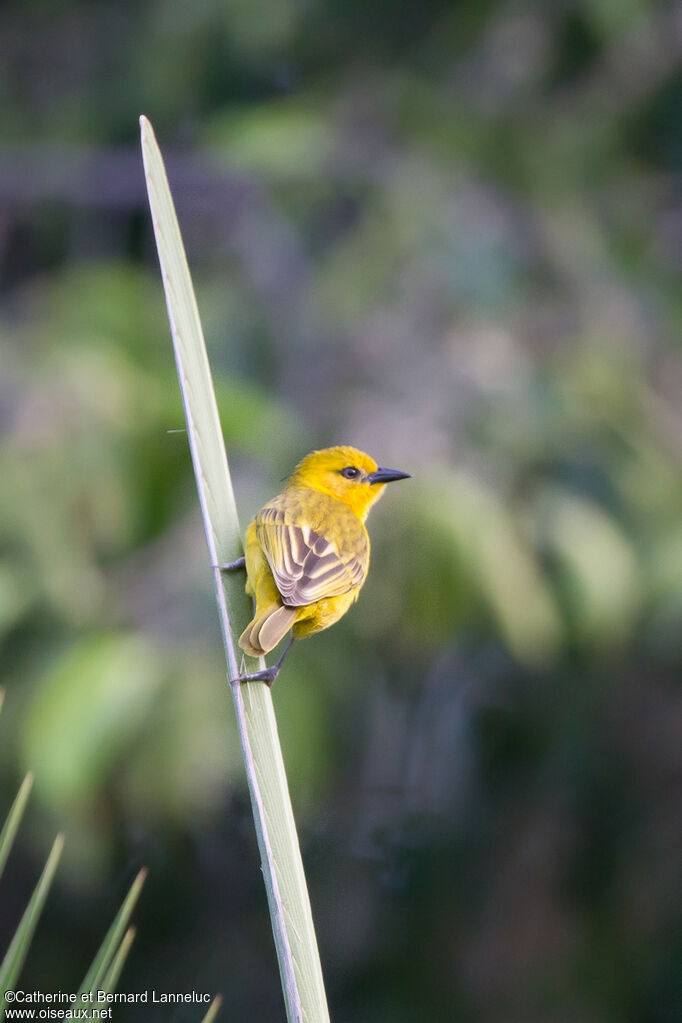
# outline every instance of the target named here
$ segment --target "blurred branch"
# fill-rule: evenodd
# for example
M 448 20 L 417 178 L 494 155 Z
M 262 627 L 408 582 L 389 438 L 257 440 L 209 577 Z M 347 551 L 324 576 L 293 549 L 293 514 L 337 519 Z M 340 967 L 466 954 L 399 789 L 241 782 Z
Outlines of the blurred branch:
M 682 57 L 682 6 L 677 2 L 654 10 L 645 8 L 632 27 L 617 37 L 605 51 L 583 84 L 581 97 L 580 91 L 573 101 L 589 100 L 597 103 L 602 115 L 612 117 L 624 114 L 653 94 L 668 77 L 674 74 Z
M 146 191 L 136 149 L 129 147 L 93 149 L 79 146 L 59 146 L 37 143 L 20 145 L 4 145 L 0 157 L 0 201 L 30 203 L 44 201 L 61 201 L 74 206 L 121 210 L 136 210 L 146 207 Z M 247 203 L 252 206 L 264 198 L 262 189 L 242 176 L 213 170 L 193 158 L 176 154 L 168 159 L 169 174 L 180 196 L 190 197 L 193 210 L 208 212 L 222 220 L 230 221 Z

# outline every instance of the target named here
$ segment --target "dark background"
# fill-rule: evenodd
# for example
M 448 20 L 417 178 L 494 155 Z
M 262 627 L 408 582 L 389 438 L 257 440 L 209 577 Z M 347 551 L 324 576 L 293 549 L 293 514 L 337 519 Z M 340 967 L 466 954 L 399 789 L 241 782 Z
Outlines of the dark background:
M 22 979 L 24 989 L 74 990 L 137 868 L 151 868 L 136 916 L 139 931 L 118 990 L 223 992 L 222 1020 L 283 1020 L 282 1000 L 185 435 L 169 336 L 141 171 L 137 115 L 150 117 L 165 155 L 197 289 L 243 525 L 308 449 L 350 442 L 414 477 L 390 489 L 372 517 L 373 568 L 359 603 L 336 628 L 294 649 L 274 692 L 334 1023 L 406 1023 L 415 1019 L 488 1023 L 672 1023 L 679 1018 L 682 710 L 681 243 L 682 12 L 679 4 L 605 0 L 566 3 L 219 0 L 95 3 L 14 1 L 0 8 L 0 363 L 0 639 L 5 705 L 0 722 L 0 818 L 28 767 L 36 771 L 35 791 L 0 893 L 0 937 L 6 946 L 57 829 L 66 830 L 66 852 Z M 118 1020 L 200 1020 L 201 1007 L 117 1009 Z

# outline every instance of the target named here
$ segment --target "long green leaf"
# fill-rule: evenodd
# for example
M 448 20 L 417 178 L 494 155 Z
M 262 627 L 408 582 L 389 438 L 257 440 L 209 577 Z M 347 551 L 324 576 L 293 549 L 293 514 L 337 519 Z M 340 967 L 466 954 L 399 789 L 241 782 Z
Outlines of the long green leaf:
M 64 842 L 63 834 L 59 834 L 55 840 L 40 878 L 36 886 L 0 968 L 0 1021 L 5 1017 L 5 1001 L 4 996 L 7 990 L 14 988 L 22 967 L 56 871 L 62 851 Z
M 160 262 L 191 451 L 211 563 L 228 668 L 252 804 L 288 1019 L 290 1023 L 323 1023 L 329 1019 L 319 956 L 270 690 L 262 683 L 238 683 L 239 667 L 234 639 L 250 619 L 250 606 L 244 592 L 244 576 L 225 577 L 218 566 L 239 556 L 242 550 L 239 523 L 198 310 L 164 165 L 149 120 L 140 118 L 142 147 L 149 200 Z M 245 658 L 246 670 L 253 670 L 258 662 Z
M 122 970 L 127 958 L 136 933 L 135 928 L 131 926 L 125 933 L 113 958 L 105 976 L 101 984 L 98 989 L 108 993 L 114 991 L 117 985 Z
M 219 1011 L 222 1004 L 222 998 L 220 995 L 216 995 L 207 1012 L 202 1021 L 202 1023 L 213 1023 Z
M 147 869 L 142 869 L 138 873 L 130 888 L 103 941 L 79 989 L 79 998 L 88 993 L 100 989 L 109 969 L 117 954 L 129 921 L 147 875 Z
M 10 852 L 28 800 L 33 783 L 33 775 L 30 771 L 25 777 L 10 810 L 0 834 L 0 877 L 2 876 L 6 862 Z

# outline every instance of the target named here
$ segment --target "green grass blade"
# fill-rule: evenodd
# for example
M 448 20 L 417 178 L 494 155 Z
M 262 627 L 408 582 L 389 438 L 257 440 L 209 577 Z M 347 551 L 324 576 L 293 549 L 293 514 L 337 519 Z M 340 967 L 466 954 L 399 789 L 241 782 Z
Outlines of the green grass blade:
M 243 574 L 223 575 L 216 566 L 239 556 L 242 549 L 238 518 L 198 310 L 162 158 L 149 121 L 141 117 L 142 148 L 149 197 L 199 498 L 205 527 L 230 680 L 240 674 L 234 639 L 251 618 L 251 607 L 245 595 Z M 232 684 L 232 689 L 289 1023 L 325 1023 L 329 1018 L 312 916 L 269 687 L 260 683 Z M 246 658 L 246 670 L 252 670 L 258 662 Z
M 133 941 L 135 937 L 136 932 L 134 927 L 130 927 L 125 933 L 114 956 L 103 980 L 98 989 L 109 993 L 115 990 L 123 967 L 128 956 Z
M 222 999 L 221 995 L 217 995 L 214 999 L 202 1021 L 202 1023 L 213 1023 L 222 1005 Z
M 22 967 L 56 871 L 62 851 L 64 842 L 63 834 L 56 837 L 42 873 L 16 931 L 0 968 L 0 1021 L 5 1017 L 5 1004 L 4 995 L 7 990 L 14 988 Z
M 0 877 L 2 876 L 6 862 L 10 852 L 24 812 L 33 783 L 33 774 L 29 771 L 24 779 L 0 833 Z
M 146 878 L 147 869 L 140 870 L 110 927 L 79 989 L 79 997 L 86 993 L 100 989 L 104 980 L 116 957 L 124 934 Z

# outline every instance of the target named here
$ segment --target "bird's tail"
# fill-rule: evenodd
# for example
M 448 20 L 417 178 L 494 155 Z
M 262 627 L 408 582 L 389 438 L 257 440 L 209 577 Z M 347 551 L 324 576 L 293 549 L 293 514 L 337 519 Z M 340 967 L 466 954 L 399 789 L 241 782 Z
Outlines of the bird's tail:
M 246 653 L 252 656 L 260 656 L 275 648 L 295 622 L 298 608 L 272 604 L 257 614 L 240 636 L 239 645 Z

